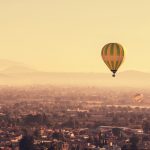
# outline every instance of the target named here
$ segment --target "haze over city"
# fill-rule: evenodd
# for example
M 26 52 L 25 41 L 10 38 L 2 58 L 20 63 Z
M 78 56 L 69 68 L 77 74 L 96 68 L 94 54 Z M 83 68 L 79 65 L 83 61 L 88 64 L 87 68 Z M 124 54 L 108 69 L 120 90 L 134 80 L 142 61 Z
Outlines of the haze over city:
M 149 61 L 150 25 L 150 0 L 92 0 L 8 0 L 0 1 L 0 103 L 0 150 L 150 150 L 150 65 Z

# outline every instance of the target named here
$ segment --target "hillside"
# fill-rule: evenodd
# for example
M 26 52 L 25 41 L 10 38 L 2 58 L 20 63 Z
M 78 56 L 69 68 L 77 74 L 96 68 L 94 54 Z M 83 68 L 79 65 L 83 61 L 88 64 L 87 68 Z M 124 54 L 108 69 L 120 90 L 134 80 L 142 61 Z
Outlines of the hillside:
M 33 69 L 21 63 L 10 61 L 4 61 L 0 60 L 0 83 L 1 85 L 6 84 L 12 85 L 39 84 L 43 84 L 70 85 L 75 85 L 96 86 L 109 86 L 114 87 L 118 86 L 127 87 L 150 87 L 150 73 L 146 73 L 138 71 L 131 70 L 122 72 L 118 72 L 115 78 L 113 78 L 111 72 L 105 73 L 73 73 L 65 72 L 67 73 L 57 72 L 44 72 Z

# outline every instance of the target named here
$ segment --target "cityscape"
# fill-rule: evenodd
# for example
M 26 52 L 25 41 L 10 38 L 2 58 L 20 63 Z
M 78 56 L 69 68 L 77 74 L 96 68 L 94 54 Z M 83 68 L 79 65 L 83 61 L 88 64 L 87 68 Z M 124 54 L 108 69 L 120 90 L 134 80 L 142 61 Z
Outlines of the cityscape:
M 150 47 L 150 0 L 64 0 L 1 0 L 0 3 L 0 150 L 150 150 Z
M 136 94 L 136 89 L 133 90 L 129 89 L 119 91 L 118 89 L 94 87 L 56 86 L 32 86 L 12 87 L 7 86 L 1 87 L 0 94 L 0 150 L 138 150 L 150 150 L 150 104 L 148 100 L 149 94 L 145 89 L 142 94 Z

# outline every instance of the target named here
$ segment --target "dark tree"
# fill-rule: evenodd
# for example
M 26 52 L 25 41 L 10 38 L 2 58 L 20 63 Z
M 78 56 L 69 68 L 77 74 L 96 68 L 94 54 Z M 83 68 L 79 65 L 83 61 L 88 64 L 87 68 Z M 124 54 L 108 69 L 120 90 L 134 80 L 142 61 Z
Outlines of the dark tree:
M 20 140 L 19 145 L 19 149 L 22 150 L 34 150 L 33 146 L 34 140 L 32 136 L 26 135 L 28 136 L 25 136 Z
M 128 150 L 128 149 L 127 145 L 123 145 L 122 150 Z
M 138 150 L 138 149 L 137 145 L 139 140 L 137 136 L 136 136 L 134 133 L 130 139 L 131 147 L 130 145 L 130 150 Z
M 144 133 L 148 133 L 150 130 L 150 123 L 146 120 L 144 120 L 142 124 L 142 126 Z
M 119 137 L 121 137 L 121 129 L 119 128 L 113 128 L 112 131 L 113 135 Z

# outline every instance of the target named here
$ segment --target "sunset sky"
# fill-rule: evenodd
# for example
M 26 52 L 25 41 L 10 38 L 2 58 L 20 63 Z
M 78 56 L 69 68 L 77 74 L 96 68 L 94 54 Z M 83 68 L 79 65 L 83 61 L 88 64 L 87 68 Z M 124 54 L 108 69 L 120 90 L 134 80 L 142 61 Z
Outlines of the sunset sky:
M 107 72 L 109 71 L 106 66 L 102 61 L 101 54 L 101 49 L 107 42 L 119 42 L 126 48 L 126 57 L 123 65 L 121 66 L 120 71 L 129 70 L 136 70 L 150 72 L 150 0 L 75 0 L 4 0 L 0 2 L 0 59 L 12 60 L 24 63 L 40 70 L 46 71 L 69 72 Z

